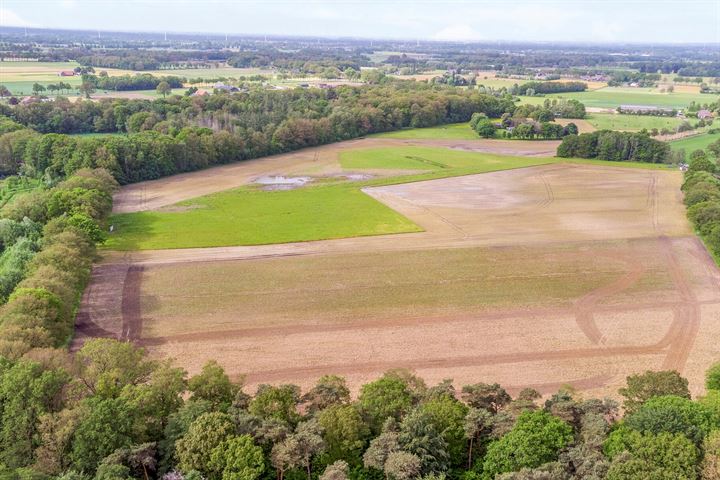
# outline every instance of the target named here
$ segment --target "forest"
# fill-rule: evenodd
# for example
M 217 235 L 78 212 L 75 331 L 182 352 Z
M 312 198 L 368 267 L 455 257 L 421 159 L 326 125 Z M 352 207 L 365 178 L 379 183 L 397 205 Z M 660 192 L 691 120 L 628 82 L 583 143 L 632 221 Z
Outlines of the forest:
M 566 136 L 558 147 L 557 156 L 567 158 L 596 158 L 601 160 L 618 161 L 631 161 L 653 163 L 667 163 L 671 160 L 670 147 L 667 143 L 651 138 L 646 132 L 623 132 L 607 130 L 601 130 L 593 132 Z
M 422 127 L 468 121 L 473 113 L 481 112 L 494 119 L 517 108 L 512 99 L 411 82 L 394 81 L 384 84 L 359 87 L 340 87 L 332 90 L 302 89 L 279 91 L 256 90 L 233 94 L 219 94 L 206 97 L 171 97 L 154 101 L 121 99 L 71 102 L 62 99 L 14 106 L 0 106 L 0 112 L 7 117 L 5 130 L 15 130 L 0 136 L 0 170 L 6 174 L 22 173 L 30 177 L 56 179 L 70 174 L 80 168 L 105 168 L 122 184 L 146 180 L 235 161 L 248 159 L 408 127 Z M 65 135 L 90 132 L 128 134 L 88 138 Z
M 0 464 L 4 479 L 116 480 L 137 479 L 280 480 L 409 479 L 520 480 L 543 479 L 715 479 L 720 471 L 720 366 L 707 371 L 707 396 L 691 400 L 686 380 L 671 370 L 630 375 L 621 391 L 622 405 L 610 399 L 587 398 L 564 387 L 542 402 L 538 391 L 526 387 L 512 396 L 498 384 L 474 383 L 456 390 L 449 379 L 431 387 L 407 370 L 392 370 L 362 387 L 354 400 L 342 377 L 326 374 L 307 392 L 292 384 L 258 386 L 253 396 L 247 393 L 242 381 L 232 381 L 214 360 L 192 377 L 169 362 L 152 360 L 133 344 L 107 339 L 89 340 L 74 356 L 55 348 L 35 349 L 21 356 L 7 354 L 6 342 L 0 360 Z
M 718 169 L 717 162 L 720 157 L 720 141 L 713 142 L 704 150 L 698 150 L 691 152 L 688 168 L 685 174 L 685 180 L 682 186 L 684 194 L 684 201 L 688 208 L 687 214 L 696 231 L 704 240 L 706 244 L 717 259 L 720 254 L 720 181 L 716 175 Z

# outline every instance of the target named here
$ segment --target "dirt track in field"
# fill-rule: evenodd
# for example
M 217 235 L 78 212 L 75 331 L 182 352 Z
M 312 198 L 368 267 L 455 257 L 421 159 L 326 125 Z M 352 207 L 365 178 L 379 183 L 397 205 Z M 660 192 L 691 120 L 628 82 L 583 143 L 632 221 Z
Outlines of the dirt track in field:
M 490 140 L 409 140 L 378 138 L 365 138 L 306 149 L 290 153 L 255 159 L 207 169 L 124 186 L 114 197 L 113 213 L 120 213 L 153 210 L 192 198 L 248 184 L 258 177 L 268 175 L 337 175 L 343 173 L 352 173 L 343 170 L 339 164 L 339 152 L 351 149 L 401 146 L 408 145 L 435 147 L 444 147 L 495 154 L 541 157 L 554 157 L 558 142 L 554 141 Z M 395 175 L 393 171 L 376 171 L 378 175 Z
M 702 372 L 718 355 L 714 340 L 720 333 L 720 273 L 685 221 L 679 190 L 680 175 L 675 172 L 555 164 L 531 168 L 368 189 L 369 194 L 406 215 L 426 230 L 420 233 L 263 246 L 110 253 L 96 266 L 78 316 L 76 347 L 87 337 L 112 336 L 142 344 L 156 356 L 173 357 L 193 374 L 211 357 L 220 360 L 232 375 L 246 374 L 248 384 L 293 382 L 307 388 L 323 373 L 344 374 L 354 389 L 390 368 L 409 367 L 432 383 L 451 376 L 459 384 L 495 380 L 515 391 L 530 385 L 547 394 L 566 382 L 595 395 L 613 394 L 631 372 L 672 367 L 690 377 L 693 393 L 702 390 Z M 321 169 L 332 170 L 340 146 L 320 147 L 317 158 L 311 150 L 295 153 L 295 169 L 281 170 L 288 156 L 273 157 L 278 164 L 253 165 L 253 161 L 231 166 L 242 171 L 231 183 L 266 172 L 292 174 L 306 170 L 305 161 L 320 162 Z M 182 189 L 170 181 L 152 182 L 155 198 L 132 205 L 143 208 L 175 202 Z M 449 260 L 447 270 L 431 270 L 433 257 L 461 250 L 466 261 L 478 262 L 476 276 Z M 414 270 L 396 259 L 413 252 L 426 257 Z M 525 280 L 527 299 L 511 287 Z M 563 286 L 581 285 L 574 294 L 563 292 Z M 189 183 L 192 175 L 173 177 Z M 199 180 L 199 190 L 213 187 Z

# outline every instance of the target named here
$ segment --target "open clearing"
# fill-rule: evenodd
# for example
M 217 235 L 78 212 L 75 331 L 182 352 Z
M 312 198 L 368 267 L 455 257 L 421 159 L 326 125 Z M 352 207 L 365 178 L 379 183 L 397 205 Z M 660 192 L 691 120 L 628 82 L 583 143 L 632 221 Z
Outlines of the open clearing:
M 81 84 L 81 76 L 62 77 L 58 76 L 59 71 L 71 70 L 82 65 L 74 61 L 70 62 L 0 62 L 0 84 L 4 85 L 14 94 L 30 95 L 32 91 L 32 84 L 38 83 L 44 86 L 62 81 L 76 87 Z M 212 79 L 222 77 L 237 77 L 262 74 L 267 75 L 272 75 L 273 71 L 247 68 L 248 69 L 228 67 L 191 69 L 173 69 L 138 71 L 110 68 L 97 67 L 95 72 L 106 71 L 111 76 L 150 74 L 158 76 L 176 76 L 188 78 L 203 78 Z M 120 96 L 133 93 L 139 96 L 127 98 L 146 98 L 155 95 L 155 90 L 149 91 L 137 91 L 119 92 L 109 91 L 105 96 L 101 90 L 92 97 Z M 185 89 L 177 89 L 172 93 L 182 93 Z M 67 95 L 67 91 L 59 93 Z M 43 93 L 51 95 L 50 91 Z
M 664 117 L 644 115 L 610 114 L 594 113 L 589 115 L 585 119 L 597 129 L 602 129 L 626 131 L 639 131 L 643 129 L 651 130 L 655 128 L 659 130 L 666 129 L 673 131 L 684 121 L 675 117 Z
M 470 128 L 469 123 L 465 122 L 461 123 L 442 125 L 433 127 L 408 129 L 383 133 L 374 135 L 374 137 L 379 138 L 414 139 L 446 139 L 469 140 L 474 140 L 479 138 L 478 134 Z
M 687 108 L 690 103 L 694 101 L 701 104 L 716 102 L 719 96 L 707 94 L 675 92 L 671 93 L 660 93 L 658 89 L 610 87 L 606 87 L 601 89 L 578 92 L 551 94 L 541 97 L 520 97 L 523 103 L 541 104 L 548 98 L 563 98 L 580 100 L 586 107 L 595 108 L 616 108 L 622 104 L 645 105 L 652 105 L 679 109 Z
M 678 150 L 682 149 L 685 150 L 686 158 L 695 150 L 707 148 L 710 144 L 720 140 L 720 133 L 712 134 L 708 133 L 692 136 L 679 140 L 673 141 L 669 143 L 673 150 Z
M 154 210 L 116 214 L 110 219 L 115 229 L 104 247 L 113 250 L 142 250 L 255 245 L 413 232 L 421 229 L 391 209 L 362 192 L 362 188 L 375 186 L 520 168 L 558 162 L 557 158 L 503 156 L 458 149 L 413 146 L 389 147 L 345 150 L 339 154 L 339 166 L 345 173 L 327 177 L 294 177 L 302 182 L 293 186 L 293 177 L 272 175 L 256 178 L 254 185 L 224 191 L 188 200 Z M 370 174 L 349 172 L 369 172 L 394 176 L 366 179 Z M 272 185 L 273 178 L 281 178 L 284 184 Z
M 419 146 L 424 147 L 442 147 L 488 154 L 536 157 L 553 157 L 559 142 L 555 141 L 506 141 L 477 139 L 464 141 L 436 139 L 403 140 L 384 138 L 365 138 L 343 142 L 211 168 L 196 172 L 175 175 L 157 180 L 141 182 L 124 186 L 114 199 L 113 213 L 121 213 L 154 210 L 186 200 L 248 184 L 258 177 L 279 174 L 290 176 L 301 175 L 324 176 L 335 176 L 350 173 L 341 168 L 339 158 L 342 152 L 364 148 L 397 147 Z M 386 169 L 367 172 L 380 176 L 395 176 L 398 172 Z
M 172 357 L 194 374 L 210 358 L 218 359 L 232 375 L 247 375 L 248 384 L 293 382 L 308 388 L 321 374 L 345 374 L 353 390 L 391 367 L 410 367 L 431 383 L 452 376 L 457 384 L 495 380 L 512 389 L 531 386 L 547 393 L 567 382 L 594 395 L 614 394 L 627 374 L 651 368 L 675 368 L 690 378 L 693 393 L 702 390 L 702 372 L 714 359 L 720 326 L 716 320 L 720 310 L 720 273 L 686 222 L 679 189 L 681 177 L 677 171 L 621 168 L 589 161 L 585 164 L 560 163 L 482 174 L 390 185 L 367 186 L 364 191 L 422 228 L 422 232 L 271 245 L 105 253 L 84 296 L 78 319 L 76 343 L 90 336 L 116 336 L 146 346 L 153 355 Z M 324 147 L 305 151 L 292 162 L 282 155 L 263 160 L 286 164 L 274 172 L 289 175 L 310 168 L 306 159 L 330 150 Z M 155 195 L 155 209 L 168 204 L 169 178 L 144 187 Z M 256 176 L 258 166 L 250 162 L 231 166 L 237 176 Z M 202 186 L 208 171 L 175 177 L 187 186 L 194 177 Z M 380 148 L 379 139 L 367 139 L 353 144 Z M 332 162 L 324 163 L 323 169 L 337 168 L 338 149 Z M 131 207 L 146 210 L 149 202 L 135 202 Z

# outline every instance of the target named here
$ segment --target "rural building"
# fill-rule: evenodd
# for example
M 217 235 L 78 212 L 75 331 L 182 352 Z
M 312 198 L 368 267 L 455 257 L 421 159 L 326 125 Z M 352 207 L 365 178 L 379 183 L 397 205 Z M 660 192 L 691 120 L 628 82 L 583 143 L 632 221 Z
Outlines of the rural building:
M 62 77 L 66 77 L 75 76 L 75 72 L 71 70 L 66 70 L 64 71 L 60 71 L 58 74 L 58 76 Z
M 711 111 L 707 110 L 700 110 L 697 115 L 698 119 L 704 120 L 713 118 L 713 115 Z
M 215 89 L 224 91 L 233 92 L 237 92 L 239 91 L 238 87 L 232 86 L 217 82 L 214 86 Z
M 622 113 L 636 113 L 640 114 L 659 113 L 671 113 L 675 112 L 675 109 L 669 108 L 650 105 L 620 105 L 619 110 Z
M 193 97 L 196 97 L 205 96 L 209 94 L 210 93 L 206 90 L 198 90 L 190 95 Z

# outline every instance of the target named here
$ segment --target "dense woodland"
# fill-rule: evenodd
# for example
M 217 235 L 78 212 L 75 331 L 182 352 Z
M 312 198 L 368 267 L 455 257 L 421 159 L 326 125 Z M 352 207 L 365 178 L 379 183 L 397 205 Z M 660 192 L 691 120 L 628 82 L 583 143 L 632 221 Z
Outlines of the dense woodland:
M 718 161 L 720 157 L 720 141 L 716 141 L 708 146 L 706 150 L 697 150 L 691 153 L 688 169 L 685 174 L 685 180 L 682 187 L 685 203 L 688 207 L 688 217 L 698 233 L 705 241 L 705 243 L 716 257 L 720 257 L 720 180 L 717 176 L 718 170 Z
M 720 369 L 714 366 L 707 374 L 708 395 L 691 401 L 687 381 L 674 372 L 648 372 L 628 377 L 626 386 L 620 390 L 625 416 L 620 415 L 620 405 L 613 400 L 585 398 L 570 389 L 563 389 L 541 401 L 539 392 L 527 388 L 512 396 L 498 384 L 473 383 L 456 390 L 450 379 L 429 387 L 410 372 L 396 369 L 363 386 L 353 400 L 342 376 L 326 375 L 304 393 L 296 385 L 260 385 L 251 396 L 241 383 L 232 382 L 217 363 L 211 362 L 192 378 L 168 361 L 152 361 L 131 344 L 103 338 L 87 342 L 74 356 L 61 349 L 41 348 L 18 355 L 13 352 L 0 357 L 0 463 L 4 478 L 12 479 L 115 480 L 162 478 L 166 480 L 194 479 L 253 480 L 257 479 L 308 480 L 380 479 L 549 480 L 592 479 L 624 480 L 671 479 L 717 479 L 720 471 Z
M 557 156 L 567 158 L 593 158 L 612 161 L 630 161 L 652 163 L 669 163 L 672 159 L 670 152 L 670 146 L 666 143 L 652 138 L 646 133 L 622 132 L 607 130 L 602 130 L 589 133 L 566 136 L 557 149 Z
M 183 79 L 176 76 L 155 76 L 148 74 L 113 76 L 101 75 L 83 75 L 83 82 L 90 82 L 95 89 L 102 90 L 129 91 L 127 90 L 144 90 L 155 89 L 161 82 L 166 82 L 170 88 L 183 88 Z
M 280 91 L 255 90 L 236 94 L 218 94 L 201 97 L 171 97 L 154 101 L 121 99 L 71 102 L 63 99 L 0 108 L 10 121 L 5 123 L 5 130 L 25 126 L 0 136 L 0 171 L 6 174 L 22 173 L 31 177 L 51 180 L 65 176 L 80 168 L 106 168 L 121 183 L 130 183 L 240 160 L 254 158 L 406 127 L 424 127 L 447 123 L 468 121 L 473 113 L 481 112 L 494 119 L 517 108 L 512 99 L 411 82 L 394 81 L 386 84 L 330 89 L 299 89 Z M 94 138 L 75 137 L 62 134 L 92 132 L 129 134 Z

